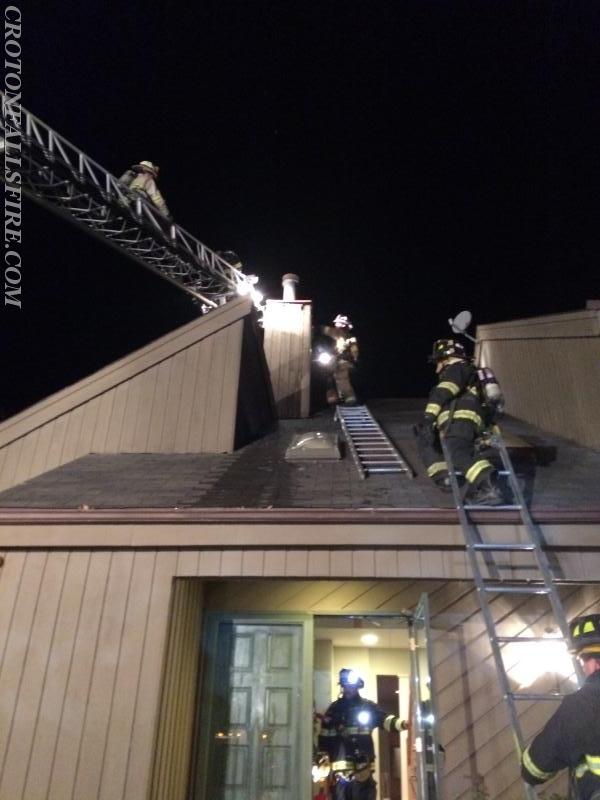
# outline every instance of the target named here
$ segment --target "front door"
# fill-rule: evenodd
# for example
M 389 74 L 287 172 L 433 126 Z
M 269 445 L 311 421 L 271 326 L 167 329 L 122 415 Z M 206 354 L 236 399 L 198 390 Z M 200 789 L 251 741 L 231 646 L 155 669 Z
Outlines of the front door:
M 208 620 L 205 642 L 204 676 L 198 721 L 200 739 L 196 775 L 195 800 L 304 800 L 310 792 L 311 681 L 312 633 L 309 618 L 240 618 L 215 615 Z

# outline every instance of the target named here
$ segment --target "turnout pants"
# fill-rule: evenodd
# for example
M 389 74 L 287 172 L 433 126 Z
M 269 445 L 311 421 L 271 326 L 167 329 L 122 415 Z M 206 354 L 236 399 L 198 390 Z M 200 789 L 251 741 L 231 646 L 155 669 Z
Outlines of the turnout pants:
M 347 778 L 339 774 L 336 777 L 336 781 L 333 792 L 333 800 L 377 800 L 377 785 L 371 773 L 365 780 L 360 781 L 355 777 Z
M 444 425 L 433 446 L 419 438 L 418 442 L 419 452 L 427 471 L 427 475 L 435 482 L 443 480 L 448 474 L 448 466 L 444 458 L 439 435 L 444 435 L 453 465 L 455 470 L 461 472 L 466 480 L 471 486 L 476 487 L 484 481 L 494 470 L 492 463 L 487 459 L 480 458 L 475 451 L 475 441 L 479 433 L 478 427 L 471 420 L 461 419 L 452 419 L 451 423 Z

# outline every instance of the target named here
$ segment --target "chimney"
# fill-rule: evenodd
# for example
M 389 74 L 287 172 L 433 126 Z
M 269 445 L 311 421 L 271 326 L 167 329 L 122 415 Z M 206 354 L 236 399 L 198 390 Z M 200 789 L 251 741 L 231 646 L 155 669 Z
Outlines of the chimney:
M 283 300 L 267 300 L 263 317 L 264 333 L 264 350 L 271 377 L 272 387 L 278 415 L 280 419 L 304 418 L 309 416 L 310 391 L 312 311 L 310 300 L 296 300 L 296 285 L 300 282 L 297 274 L 289 273 L 282 276 Z
M 283 301 L 296 301 L 296 286 L 299 282 L 299 278 L 298 274 L 288 273 L 282 276 L 283 296 Z

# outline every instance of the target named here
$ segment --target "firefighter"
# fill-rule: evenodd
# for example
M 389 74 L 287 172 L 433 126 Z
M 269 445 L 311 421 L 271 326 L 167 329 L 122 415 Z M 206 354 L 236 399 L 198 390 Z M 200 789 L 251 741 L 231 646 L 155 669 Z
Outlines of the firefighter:
M 241 259 L 235 252 L 230 250 L 224 251 L 216 251 L 216 255 L 222 259 L 228 264 L 232 267 L 238 270 L 243 270 L 243 265 Z
M 399 731 L 408 729 L 408 723 L 392 714 L 388 714 L 373 702 L 361 696 L 359 690 L 364 687 L 364 681 L 353 669 L 343 668 L 339 673 L 340 696 L 329 707 L 322 718 L 318 746 L 321 763 L 324 755 L 329 759 L 335 782 L 333 793 L 334 800 L 376 800 L 376 783 L 373 777 L 374 763 L 374 747 L 371 730 L 378 727 L 390 731 L 395 730 Z
M 576 654 L 587 679 L 579 690 L 565 697 L 557 710 L 522 755 L 522 778 L 531 785 L 544 783 L 551 778 L 560 770 L 571 767 L 574 771 L 578 800 L 600 800 L 600 613 L 577 617 L 570 624 L 572 646 L 570 652 Z
M 142 161 L 134 165 L 123 174 L 119 180 L 127 186 L 131 192 L 138 194 L 151 202 L 166 218 L 171 219 L 169 210 L 160 192 L 157 187 L 156 180 L 159 173 L 159 167 L 148 161 Z
M 331 404 L 340 402 L 349 405 L 355 405 L 357 401 L 356 395 L 351 378 L 351 374 L 358 360 L 358 346 L 356 337 L 351 333 L 353 326 L 348 317 L 344 315 L 338 314 L 330 325 L 322 327 L 322 331 L 332 342 L 332 357 L 327 393 L 327 401 Z
M 477 369 L 468 358 L 461 343 L 450 339 L 435 341 L 429 361 L 435 364 L 438 382 L 430 393 L 421 423 L 415 428 L 420 455 L 425 465 L 428 475 L 440 490 L 451 491 L 448 468 L 444 459 L 439 437 L 444 436 L 455 469 L 461 472 L 467 485 L 464 497 L 469 504 L 496 505 L 504 502 L 502 494 L 496 484 L 497 470 L 489 460 L 477 454 L 475 444 L 479 436 L 490 423 L 483 403 L 477 377 Z

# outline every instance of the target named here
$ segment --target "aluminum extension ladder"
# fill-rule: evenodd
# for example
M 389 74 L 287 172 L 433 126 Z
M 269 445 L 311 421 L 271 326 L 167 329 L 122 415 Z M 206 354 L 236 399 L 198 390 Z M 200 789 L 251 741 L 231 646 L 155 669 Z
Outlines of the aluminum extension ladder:
M 536 636 L 498 636 L 489 601 L 490 596 L 501 594 L 545 596 L 561 636 L 551 639 L 568 645 L 569 637 L 568 625 L 553 573 L 543 546 L 541 535 L 531 516 L 526 504 L 506 447 L 499 433 L 493 433 L 485 441 L 499 453 L 503 468 L 499 473 L 508 479 L 508 484 L 513 494 L 514 505 L 490 506 L 465 504 L 445 439 L 440 437 L 442 448 L 448 468 L 452 490 L 465 540 L 469 560 L 475 581 L 479 601 L 492 649 L 495 664 L 503 697 L 507 704 L 510 722 L 518 749 L 519 759 L 526 745 L 517 710 L 518 701 L 537 701 L 560 700 L 565 695 L 559 692 L 545 693 L 515 692 L 511 688 L 502 653 L 503 646 L 510 643 L 521 644 L 547 642 L 548 638 Z M 479 527 L 471 520 L 471 512 L 484 512 L 495 510 L 517 510 L 528 541 L 508 543 L 493 542 L 484 540 Z M 537 575 L 524 581 L 504 580 L 500 571 L 508 566 L 497 562 L 497 554 L 528 553 L 533 557 L 529 570 L 537 571 Z M 538 798 L 534 788 L 524 782 L 525 796 L 530 800 Z M 573 658 L 574 670 L 580 686 L 583 679 L 578 662 Z
M 368 474 L 381 473 L 398 473 L 407 475 L 412 478 L 414 474 L 412 470 L 373 417 L 365 405 L 348 406 L 338 405 L 336 411 L 335 418 L 339 421 L 347 443 L 360 476 L 363 480 Z

